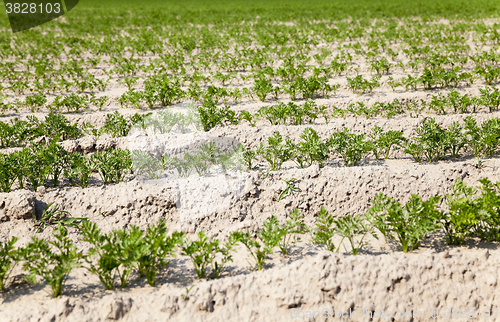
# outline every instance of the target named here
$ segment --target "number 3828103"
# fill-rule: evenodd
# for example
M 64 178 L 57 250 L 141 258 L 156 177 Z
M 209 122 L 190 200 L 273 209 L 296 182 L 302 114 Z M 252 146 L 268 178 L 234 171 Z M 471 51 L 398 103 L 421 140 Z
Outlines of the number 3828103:
M 5 3 L 7 14 L 13 13 L 20 14 L 31 14 L 52 13 L 56 13 L 56 14 L 61 12 L 61 3 L 55 3 L 54 4 L 48 3 L 44 4 L 28 3 Z

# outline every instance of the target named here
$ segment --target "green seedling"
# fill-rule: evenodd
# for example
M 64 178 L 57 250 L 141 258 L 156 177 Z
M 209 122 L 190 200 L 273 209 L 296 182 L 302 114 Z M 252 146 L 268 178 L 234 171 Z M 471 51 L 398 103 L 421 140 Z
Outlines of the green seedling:
M 386 240 L 395 240 L 405 253 L 419 247 L 420 243 L 427 234 L 435 231 L 442 226 L 440 222 L 441 213 L 437 208 L 437 204 L 442 197 L 430 197 L 427 201 L 423 201 L 420 196 L 412 194 L 409 202 L 403 207 L 391 198 L 383 195 L 382 193 L 378 193 L 372 202 L 373 204 L 368 213 L 373 217 L 372 225 L 382 233 Z
M 264 223 L 264 227 L 257 232 L 256 236 L 248 230 L 244 232 L 233 232 L 231 235 L 234 241 L 242 243 L 248 250 L 258 270 L 262 270 L 262 269 L 269 254 L 270 255 L 275 247 L 280 243 L 281 237 L 279 222 L 275 216 L 270 216 Z
M 286 223 L 280 227 L 280 241 L 277 246 L 279 247 L 283 257 L 289 254 L 290 245 L 300 241 L 300 239 L 296 234 L 302 234 L 306 233 L 307 229 L 304 223 L 304 217 L 296 207 L 293 212 L 289 216 L 290 219 L 286 221 Z
M 57 297 L 62 294 L 66 282 L 72 270 L 81 266 L 82 253 L 78 252 L 76 247 L 69 237 L 67 229 L 60 225 L 53 233 L 55 241 L 48 241 L 33 237 L 31 242 L 26 245 L 26 247 L 19 249 L 20 256 L 24 261 L 23 268 L 30 273 L 24 278 L 32 284 L 36 284 L 36 276 L 41 276 L 51 286 L 53 297 Z M 57 252 L 52 251 L 53 248 L 57 249 Z
M 41 216 L 40 220 L 37 221 L 35 216 L 33 216 L 35 221 L 36 233 L 38 233 L 46 228 L 50 226 L 56 225 L 61 226 L 70 226 L 77 227 L 81 221 L 86 221 L 88 218 L 68 218 L 67 216 L 71 214 L 68 211 L 60 210 L 57 204 L 53 207 L 54 203 L 49 203 L 45 208 Z
M 18 261 L 17 251 L 14 247 L 14 245 L 18 239 L 16 236 L 4 242 L 0 241 L 0 290 L 1 292 L 5 291 L 6 285 L 12 271 L 15 267 Z
M 143 233 L 137 226 L 132 225 L 130 230 L 114 230 L 104 235 L 94 222 L 84 221 L 80 227 L 80 232 L 83 237 L 83 241 L 89 242 L 92 246 L 89 251 L 85 259 L 88 265 L 87 269 L 92 273 L 97 275 L 107 290 L 113 289 L 117 274 L 120 279 L 122 287 L 126 287 L 131 272 L 137 266 L 139 259 L 147 253 L 147 249 L 141 248 Z M 145 268 L 146 263 L 144 261 L 142 268 Z M 96 256 L 96 261 L 93 260 Z
M 256 158 L 257 152 L 254 150 L 248 150 L 243 152 L 243 156 L 246 167 L 248 170 L 252 170 L 254 168 L 253 161 L 257 159 Z
M 332 240 L 333 236 L 335 235 L 334 224 L 334 219 L 332 215 L 322 206 L 320 210 L 315 221 L 316 228 L 312 230 L 312 241 L 316 244 L 329 251 L 335 251 L 336 247 Z
M 121 149 L 111 149 L 113 150 L 99 151 L 93 154 L 90 159 L 91 167 L 97 171 L 105 185 L 112 182 L 116 183 L 120 183 L 123 179 L 132 169 L 132 160 L 130 155 L 130 151 Z
M 161 177 L 161 173 L 163 169 L 163 164 L 160 160 L 150 155 L 146 152 L 142 151 L 134 150 L 131 155 L 132 163 L 132 168 L 136 176 L 141 175 L 146 175 L 150 179 L 157 179 Z
M 107 96 L 102 96 L 97 98 L 93 94 L 90 99 L 90 103 L 99 108 L 97 109 L 100 111 L 101 111 L 105 104 L 109 101 L 109 97 Z
M 16 167 L 16 159 L 15 161 L 16 154 L 0 154 L 0 191 L 5 193 L 9 193 L 14 183 L 17 178 L 16 172 L 20 171 Z
M 269 145 L 265 146 L 261 143 L 257 150 L 257 154 L 266 160 L 269 164 L 271 171 L 275 171 L 280 170 L 283 163 L 291 159 L 294 153 L 294 144 L 288 139 L 284 143 L 281 134 L 277 131 L 275 131 L 272 137 L 268 137 L 268 144 Z
M 368 212 L 364 215 L 360 216 L 345 216 L 339 219 L 334 220 L 335 228 L 336 233 L 342 237 L 342 240 L 341 240 L 337 250 L 338 251 L 344 240 L 347 239 L 351 247 L 352 255 L 357 255 L 361 251 L 364 246 L 369 245 L 364 239 L 368 233 L 372 234 L 375 238 L 379 239 L 378 238 L 373 229 L 371 225 L 372 218 Z
M 372 139 L 373 145 L 373 152 L 377 160 L 382 156 L 386 159 L 388 158 L 391 150 L 396 150 L 400 148 L 404 143 L 406 139 L 403 137 L 403 133 L 400 131 L 394 131 L 384 132 L 383 129 L 376 125 L 372 130 L 373 133 L 368 136 Z
M 175 157 L 170 157 L 166 152 L 162 157 L 162 162 L 163 168 L 168 169 L 173 167 L 177 170 L 177 174 L 181 177 L 188 177 L 191 175 L 193 168 L 193 160 L 194 156 L 188 153 L 184 154 L 184 159 L 180 159 Z M 171 170 L 170 172 L 172 175 L 173 173 Z
M 236 241 L 235 241 L 234 237 L 230 237 L 230 241 L 226 245 L 226 247 L 220 247 L 220 241 L 217 239 L 209 241 L 204 232 L 200 231 L 198 234 L 198 240 L 188 241 L 182 246 L 182 254 L 190 257 L 195 269 L 195 271 L 199 279 L 207 277 L 208 270 L 211 266 L 213 278 L 218 278 L 222 272 L 226 264 L 230 261 L 232 261 L 232 256 L 230 252 L 234 251 L 233 247 Z M 222 259 L 218 262 L 216 258 L 219 253 L 222 255 Z
M 119 275 L 120 283 L 122 288 L 126 287 L 131 273 L 137 267 L 141 253 L 141 245 L 144 241 L 143 237 L 144 233 L 138 226 L 130 225 L 130 229 L 123 229 L 113 230 L 111 233 L 111 240 L 115 251 L 115 255 L 120 264 L 116 270 L 118 277 Z
M 302 168 L 310 167 L 314 162 L 318 163 L 319 167 L 322 167 L 324 163 L 329 157 L 329 148 L 327 143 L 323 142 L 317 132 L 311 128 L 306 128 L 300 136 L 303 141 L 298 144 L 296 149 L 295 158 L 295 162 Z
M 472 187 L 468 187 L 459 177 L 452 187 L 453 193 L 445 195 L 445 199 L 450 211 L 443 213 L 442 217 L 444 224 L 443 228 L 446 236 L 447 243 L 452 244 L 459 245 L 464 243 L 466 238 L 472 236 L 476 230 L 482 215 L 484 215 L 481 204 L 481 200 L 476 198 L 477 190 Z
M 290 192 L 297 192 L 301 191 L 301 189 L 297 187 L 294 186 L 294 184 L 298 182 L 298 180 L 294 178 L 293 178 L 289 180 L 283 180 L 287 185 L 287 186 L 280 194 L 278 200 L 279 201 Z
M 355 166 L 363 157 L 367 152 L 373 150 L 373 144 L 369 141 L 365 141 L 365 134 L 359 134 L 359 135 L 350 132 L 348 128 L 344 128 L 342 131 L 334 132 L 330 138 L 328 139 L 326 144 L 332 149 L 334 153 L 339 154 L 343 158 L 345 166 Z
M 32 113 L 40 111 L 38 110 L 43 107 L 43 105 L 47 103 L 47 99 L 45 95 L 43 93 L 39 93 L 25 97 L 25 105 L 30 108 Z
M 90 180 L 92 174 L 94 170 L 94 164 L 90 160 L 90 158 L 88 158 L 79 153 L 73 153 L 69 155 L 69 168 L 65 168 L 64 177 L 68 178 L 71 185 L 77 185 L 83 188 L 88 187 Z

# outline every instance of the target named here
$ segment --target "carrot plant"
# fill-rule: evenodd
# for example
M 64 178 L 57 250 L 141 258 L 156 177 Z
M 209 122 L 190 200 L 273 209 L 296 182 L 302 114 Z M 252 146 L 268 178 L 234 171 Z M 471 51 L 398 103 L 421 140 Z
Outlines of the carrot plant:
M 255 263 L 258 270 L 262 270 L 263 267 L 268 256 L 272 253 L 274 248 L 279 245 L 281 238 L 279 223 L 276 217 L 273 215 L 265 220 L 263 226 L 256 234 L 249 231 L 238 232 L 238 231 L 230 233 L 234 241 L 239 242 L 245 246 L 249 252 L 251 257 Z
M 227 105 L 223 107 L 218 107 L 212 102 L 207 102 L 198 107 L 198 111 L 201 123 L 202 123 L 204 131 L 208 131 L 213 128 L 217 126 L 222 126 L 228 124 L 238 124 L 239 120 L 236 116 L 236 113 L 232 110 Z
M 306 128 L 303 132 L 300 137 L 303 140 L 296 146 L 294 158 L 296 162 L 300 168 L 306 168 L 310 166 L 316 161 L 321 168 L 329 156 L 329 149 L 328 144 L 322 141 L 322 140 L 315 130 L 311 128 Z
M 367 152 L 373 150 L 373 144 L 369 141 L 365 141 L 365 134 L 359 134 L 351 133 L 348 128 L 344 128 L 342 131 L 334 132 L 331 137 L 327 139 L 327 144 L 334 153 L 339 154 L 342 158 L 344 162 L 345 166 L 355 166 L 362 158 Z
M 298 187 L 293 186 L 298 182 L 298 180 L 294 178 L 289 179 L 291 180 L 283 180 L 286 184 L 287 186 L 280 194 L 277 201 L 279 201 L 283 198 L 289 193 L 294 192 L 298 192 L 303 191 Z
M 18 239 L 17 236 L 9 239 L 4 242 L 0 242 L 0 290 L 1 292 L 5 291 L 5 287 L 12 271 L 16 265 L 18 261 L 18 251 L 14 247 L 14 245 Z
M 91 175 L 94 170 L 95 164 L 89 160 L 91 158 L 86 157 L 79 153 L 73 153 L 69 155 L 69 167 L 65 169 L 64 177 L 68 178 L 71 185 L 77 185 L 83 188 L 88 187 L 90 181 Z
M 284 225 L 280 225 L 279 231 L 280 239 L 278 246 L 281 250 L 282 256 L 288 255 L 290 250 L 290 245 L 300 241 L 300 238 L 296 235 L 306 233 L 307 229 L 303 221 L 304 217 L 296 207 L 290 214 L 288 219 Z
M 226 264 L 232 260 L 231 252 L 234 252 L 234 246 L 236 242 L 233 236 L 229 236 L 229 240 L 222 248 L 220 245 L 220 241 L 216 239 L 209 241 L 204 232 L 200 231 L 197 236 L 199 240 L 187 240 L 182 246 L 182 254 L 190 257 L 195 269 L 195 271 L 199 279 L 207 277 L 208 269 L 211 268 L 213 278 L 218 278 L 223 271 Z M 216 255 L 220 253 L 220 257 Z
M 486 178 L 483 178 L 478 181 L 482 184 L 479 188 L 481 193 L 480 198 L 481 209 L 480 214 L 482 223 L 478 230 L 478 234 L 481 239 L 489 241 L 500 241 L 500 213 L 498 205 L 500 204 L 500 182 L 493 183 Z
M 53 161 L 54 157 L 51 150 L 55 148 L 56 142 L 55 140 L 46 146 L 42 145 L 34 145 L 25 148 L 14 156 L 16 157 L 20 167 L 18 171 L 20 177 L 24 177 L 30 183 L 33 190 L 36 191 L 37 188 L 46 184 L 46 181 L 51 171 L 54 166 Z M 18 178 L 19 182 L 23 179 Z
M 443 228 L 446 236 L 446 240 L 448 244 L 454 244 L 459 245 L 464 243 L 466 238 L 472 236 L 480 220 L 481 210 L 480 200 L 476 198 L 477 190 L 472 187 L 468 187 L 459 177 L 452 187 L 453 193 L 445 195 L 445 199 L 450 211 L 445 212 L 442 217 L 444 224 Z
M 336 248 L 332 240 L 335 234 L 334 225 L 334 219 L 332 215 L 322 206 L 315 220 L 315 229 L 312 230 L 312 241 L 324 249 L 334 252 Z
M 395 150 L 399 149 L 406 139 L 403 137 L 403 133 L 400 131 L 396 131 L 392 130 L 384 133 L 383 129 L 376 125 L 372 130 L 372 134 L 368 134 L 373 143 L 373 148 L 372 150 L 377 160 L 381 155 L 386 159 L 388 158 L 391 150 Z
M 129 150 L 117 149 L 111 149 L 113 150 L 100 151 L 96 152 L 91 156 L 90 161 L 91 167 L 97 171 L 105 185 L 112 182 L 116 183 L 120 183 L 128 172 L 132 169 L 132 162 Z
M 372 217 L 368 212 L 363 215 L 353 216 L 345 216 L 333 221 L 335 228 L 335 232 L 342 238 L 337 249 L 338 250 L 346 238 L 349 243 L 353 254 L 353 255 L 357 255 L 361 251 L 364 246 L 368 245 L 364 239 L 367 234 L 371 234 L 378 239 L 378 238 L 372 225 Z
M 386 240 L 395 240 L 405 253 L 418 248 L 421 242 L 427 234 L 435 231 L 442 226 L 440 221 L 441 213 L 437 208 L 437 204 L 442 197 L 432 197 L 425 201 L 420 196 L 412 194 L 410 200 L 403 208 L 399 202 L 397 202 L 379 192 L 372 201 L 373 205 L 369 210 L 370 216 L 373 216 L 372 225 L 382 233 Z
M 272 137 L 268 137 L 268 145 L 264 145 L 261 143 L 257 150 L 257 154 L 266 160 L 269 164 L 271 171 L 275 171 L 280 170 L 283 163 L 291 159 L 293 155 L 294 145 L 288 138 L 284 143 L 281 134 L 277 131 L 275 131 Z
M 97 275 L 107 290 L 113 289 L 116 277 L 118 274 L 122 287 L 126 287 L 131 272 L 137 267 L 140 257 L 146 254 L 148 250 L 141 247 L 143 232 L 136 226 L 132 225 L 130 230 L 126 229 L 122 229 L 114 230 L 106 234 L 102 234 L 96 224 L 85 220 L 80 227 L 80 232 L 82 236 L 82 240 L 88 242 L 92 245 L 85 259 L 88 265 L 87 269 L 92 273 Z M 145 260 L 142 263 L 143 273 L 147 273 L 145 270 L 149 269 Z M 153 278 L 150 274 L 150 279 Z
M 43 277 L 46 283 L 51 285 L 53 297 L 57 297 L 62 294 L 66 282 L 72 270 L 82 265 L 83 254 L 79 252 L 74 244 L 69 237 L 67 229 L 60 225 L 53 233 L 55 241 L 48 241 L 35 237 L 23 248 L 19 249 L 20 258 L 24 260 L 23 268 L 30 273 L 25 276 L 26 280 L 32 284 L 36 283 L 36 276 Z M 57 250 L 56 252 L 52 248 Z
M 380 86 L 380 76 L 373 76 L 370 80 L 364 79 L 362 75 L 358 75 L 354 78 L 351 78 L 347 77 L 348 87 L 355 93 L 360 95 L 364 93 L 365 93 L 368 89 L 371 94 L 373 91 L 373 89 Z
M 132 166 L 135 175 L 145 175 L 151 179 L 157 179 L 161 176 L 160 171 L 163 170 L 163 166 L 160 160 L 150 155 L 146 152 L 137 150 L 133 150 L 131 154 Z
M 69 213 L 68 211 L 60 210 L 57 204 L 53 207 L 54 203 L 50 203 L 45 207 L 41 216 L 39 220 L 34 216 L 36 232 L 37 233 L 43 230 L 47 227 L 55 225 L 64 227 L 71 226 L 78 226 L 78 221 L 86 221 L 86 218 L 68 218 Z
M 0 191 L 2 192 L 9 193 L 14 183 L 17 178 L 16 173 L 19 171 L 16 166 L 16 162 L 15 158 L 16 154 L 0 154 Z

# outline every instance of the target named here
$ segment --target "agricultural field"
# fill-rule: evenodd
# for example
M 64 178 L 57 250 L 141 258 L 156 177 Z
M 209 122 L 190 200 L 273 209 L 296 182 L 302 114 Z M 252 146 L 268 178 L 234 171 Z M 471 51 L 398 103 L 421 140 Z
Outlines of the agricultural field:
M 347 1 L 194 1 L 105 1 L 86 0 L 60 18 L 33 29 L 12 33 L 6 13 L 0 17 L 0 321 L 319 321 L 340 319 L 356 321 L 500 321 L 498 272 L 500 252 L 500 2 L 491 0 Z

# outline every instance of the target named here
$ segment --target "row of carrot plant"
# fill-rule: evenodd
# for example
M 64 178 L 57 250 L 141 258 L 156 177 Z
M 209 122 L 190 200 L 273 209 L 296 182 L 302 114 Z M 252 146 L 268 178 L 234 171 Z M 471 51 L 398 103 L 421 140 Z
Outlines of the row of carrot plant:
M 198 278 L 219 278 L 225 273 L 228 263 L 232 262 L 236 244 L 241 243 L 247 250 L 254 269 L 262 270 L 276 247 L 282 256 L 289 256 L 292 246 L 305 234 L 309 234 L 311 242 L 329 251 L 339 251 L 342 245 L 346 253 L 359 254 L 369 245 L 365 238 L 371 233 L 377 240 L 379 232 L 387 242 L 392 241 L 406 253 L 418 248 L 427 237 L 439 230 L 444 231 L 447 245 L 461 245 L 469 238 L 477 237 L 487 241 L 500 241 L 500 182 L 494 183 L 486 179 L 480 179 L 481 187 L 474 188 L 457 179 L 452 188 L 452 193 L 423 200 L 419 195 L 413 195 L 405 205 L 381 193 L 375 195 L 367 212 L 361 215 L 349 215 L 337 219 L 322 206 L 316 217 L 314 227 L 308 228 L 304 223 L 304 217 L 297 208 L 289 214 L 283 223 L 274 215 L 270 216 L 257 231 L 233 231 L 226 242 L 208 238 L 203 231 L 199 231 L 194 239 L 187 238 L 181 231 L 169 234 L 164 218 L 155 224 L 149 224 L 145 231 L 134 225 L 104 233 L 93 223 L 84 218 L 68 218 L 68 212 L 53 209 L 44 211 L 39 227 L 46 229 L 54 225 L 53 238 L 48 240 L 35 236 L 23 247 L 15 247 L 16 237 L 0 242 L 0 291 L 5 290 L 10 274 L 17 263 L 21 262 L 26 273 L 24 279 L 33 284 L 43 278 L 44 282 L 51 286 L 54 298 L 61 295 L 72 269 L 82 267 L 96 275 L 106 289 L 113 289 L 118 277 L 121 287 L 126 287 L 133 272 L 145 278 L 150 285 L 154 285 L 158 273 L 167 266 L 178 253 L 189 258 Z M 81 242 L 90 243 L 90 250 L 81 252 L 69 236 L 68 226 L 76 227 Z M 440 210 L 438 203 L 443 199 L 448 210 Z M 337 245 L 334 236 L 342 237 Z

